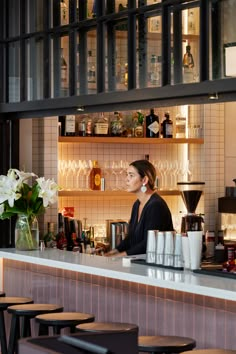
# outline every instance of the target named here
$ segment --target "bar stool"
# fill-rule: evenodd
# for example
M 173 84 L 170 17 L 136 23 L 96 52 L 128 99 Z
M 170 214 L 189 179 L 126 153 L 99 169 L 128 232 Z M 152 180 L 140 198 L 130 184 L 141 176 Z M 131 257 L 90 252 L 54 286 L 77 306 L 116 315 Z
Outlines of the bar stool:
M 33 299 L 32 298 L 24 297 L 7 297 L 1 296 L 0 299 L 0 335 L 1 349 L 1 353 L 3 354 L 7 354 L 7 349 L 6 332 L 5 328 L 4 311 L 7 310 L 8 306 L 19 304 L 33 303 Z
M 172 336 L 139 336 L 138 341 L 138 348 L 139 352 L 160 353 L 178 353 L 185 352 L 191 350 L 196 347 L 196 342 L 194 339 L 186 337 Z
M 78 331 L 91 332 L 112 332 L 112 331 L 116 332 L 133 331 L 138 332 L 138 326 L 134 324 L 115 322 L 91 322 L 93 323 L 88 323 L 77 325 L 76 328 Z
M 12 314 L 11 324 L 10 335 L 9 339 L 8 354 L 13 354 L 14 352 L 18 352 L 17 344 L 17 340 L 21 337 L 27 337 L 31 336 L 30 319 L 34 318 L 38 315 L 47 313 L 62 312 L 63 310 L 63 306 L 52 304 L 27 304 L 23 305 L 17 305 L 11 306 L 7 308 L 8 313 Z M 20 332 L 20 319 L 22 316 L 22 322 L 21 335 Z
M 39 335 L 44 335 L 48 333 L 49 331 L 49 327 L 53 327 L 53 334 L 60 334 L 61 329 L 68 327 L 70 328 L 70 333 L 74 333 L 76 330 L 76 326 L 80 324 L 93 322 L 95 320 L 95 316 L 92 314 L 83 313 L 79 312 L 63 312 L 59 313 L 56 313 L 44 314 L 36 316 L 35 319 L 39 324 Z
M 194 350 L 194 354 L 196 353 L 197 354 L 236 354 L 236 350 L 219 349 L 196 349 L 198 350 Z M 192 351 L 188 351 L 183 354 L 193 354 L 193 352 Z

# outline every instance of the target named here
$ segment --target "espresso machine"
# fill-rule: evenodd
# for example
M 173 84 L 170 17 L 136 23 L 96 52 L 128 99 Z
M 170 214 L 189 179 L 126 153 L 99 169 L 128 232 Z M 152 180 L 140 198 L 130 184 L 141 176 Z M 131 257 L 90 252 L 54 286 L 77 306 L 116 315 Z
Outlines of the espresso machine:
M 181 233 L 185 233 L 188 231 L 199 231 L 203 230 L 202 224 L 204 221 L 202 215 L 196 214 L 195 212 L 199 201 L 203 191 L 203 188 L 205 184 L 205 182 L 178 182 L 177 184 L 179 189 L 181 193 L 182 198 L 187 210 L 187 214 L 182 217 L 181 228 Z

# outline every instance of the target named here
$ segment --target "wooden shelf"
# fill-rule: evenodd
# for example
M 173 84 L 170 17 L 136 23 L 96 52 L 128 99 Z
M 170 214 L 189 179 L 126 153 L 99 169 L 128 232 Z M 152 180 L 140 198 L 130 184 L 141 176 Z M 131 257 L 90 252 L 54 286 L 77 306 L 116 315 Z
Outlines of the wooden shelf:
M 138 138 L 134 137 L 130 138 L 124 137 L 88 137 L 72 136 L 69 136 L 65 137 L 59 137 L 58 142 L 61 143 L 107 143 L 130 144 L 203 144 L 205 141 L 201 138 L 186 138 L 188 139 L 182 138 Z
M 112 198 L 116 197 L 120 198 L 124 197 L 129 198 L 135 198 L 135 195 L 131 193 L 124 191 L 88 191 L 68 190 L 62 190 L 58 192 L 58 196 L 61 197 L 67 197 L 71 196 L 76 197 L 112 197 Z M 162 196 L 176 196 L 181 194 L 178 190 L 161 190 L 157 192 L 159 193 L 158 194 Z

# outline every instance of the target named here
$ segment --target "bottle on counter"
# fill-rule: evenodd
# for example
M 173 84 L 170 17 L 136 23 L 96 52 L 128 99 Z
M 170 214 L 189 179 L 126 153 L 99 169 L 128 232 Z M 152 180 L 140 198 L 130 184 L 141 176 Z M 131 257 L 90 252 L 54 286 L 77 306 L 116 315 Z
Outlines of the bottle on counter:
M 57 246 L 54 223 L 52 222 L 48 222 L 47 228 L 47 232 L 44 237 L 44 239 L 45 247 L 50 248 L 57 248 Z
M 82 118 L 81 118 L 78 124 L 78 135 L 83 137 L 86 136 L 86 118 L 84 117 Z
M 58 124 L 59 130 L 59 136 L 65 136 L 65 124 L 66 116 L 59 116 L 58 118 L 58 122 L 59 126 Z
M 64 226 L 64 218 L 62 214 L 60 213 L 58 213 L 58 234 L 56 235 L 57 247 L 58 249 L 65 250 L 67 249 L 67 240 L 65 235 Z
M 75 136 L 76 134 L 76 124 L 75 115 L 67 115 L 65 118 L 65 135 L 68 136 Z
M 175 137 L 178 138 L 186 138 L 187 136 L 187 129 L 186 131 L 187 126 L 186 121 L 186 117 L 179 114 L 176 115 L 175 124 Z
M 90 118 L 89 117 L 86 123 L 86 136 L 92 136 L 93 134 L 93 128 L 92 119 Z
M 166 112 L 164 116 L 165 116 L 165 118 L 162 123 L 163 138 L 173 138 L 173 123 L 171 119 L 170 118 L 169 112 Z
M 103 113 L 101 113 L 99 117 L 95 123 L 94 126 L 94 136 L 99 136 L 101 137 L 108 136 L 108 122 L 107 118 L 105 118 Z
M 124 128 L 123 120 L 119 112 L 117 111 L 115 111 L 114 114 L 114 116 L 111 122 L 110 126 L 110 130 L 111 136 L 115 136 L 117 137 L 122 136 Z
M 68 249 L 68 244 L 66 249 L 71 250 L 74 252 L 79 252 L 80 250 L 79 245 L 77 241 L 76 224 L 75 220 L 74 219 L 70 219 L 70 249 Z
M 90 187 L 91 190 L 100 190 L 101 188 L 101 169 L 98 165 L 98 162 L 95 160 L 94 159 L 92 169 L 90 173 L 89 179 Z
M 152 107 L 150 110 L 150 114 L 146 116 L 146 137 L 148 138 L 152 138 L 159 137 L 159 117 L 154 113 L 154 109 Z

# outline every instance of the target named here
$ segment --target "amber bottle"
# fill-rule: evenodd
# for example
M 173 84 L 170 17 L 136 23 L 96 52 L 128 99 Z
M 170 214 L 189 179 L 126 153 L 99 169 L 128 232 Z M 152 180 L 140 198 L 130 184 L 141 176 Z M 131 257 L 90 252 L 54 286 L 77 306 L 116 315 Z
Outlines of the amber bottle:
M 93 167 L 90 173 L 90 189 L 93 190 L 100 190 L 101 188 L 101 170 L 99 166 L 98 167 L 98 163 L 95 159 L 95 161 L 93 161 Z

